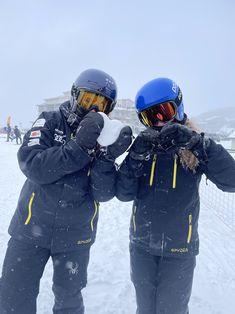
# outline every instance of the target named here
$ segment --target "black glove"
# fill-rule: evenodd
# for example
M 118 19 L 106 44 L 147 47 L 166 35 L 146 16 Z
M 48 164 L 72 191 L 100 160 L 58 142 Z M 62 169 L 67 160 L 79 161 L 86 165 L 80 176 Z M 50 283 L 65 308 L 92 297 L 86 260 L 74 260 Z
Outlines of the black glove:
M 101 148 L 101 156 L 108 160 L 113 161 L 124 153 L 131 144 L 132 142 L 132 129 L 128 126 L 126 126 L 122 128 L 118 137 L 116 141 L 112 144 L 106 147 Z
M 138 135 L 130 149 L 130 156 L 132 159 L 141 160 L 145 160 L 153 151 L 154 147 L 158 145 L 159 138 L 159 132 L 156 130 L 149 128 L 147 128 L 147 129 L 143 131 Z
M 76 143 L 84 149 L 89 150 L 93 149 L 96 145 L 97 138 L 98 138 L 104 125 L 104 121 L 102 116 L 99 113 L 95 112 L 89 112 L 83 119 L 80 123 L 77 130 L 76 137 Z
M 159 136 L 160 142 L 161 147 L 166 151 L 170 153 L 176 152 L 180 149 L 186 149 L 191 151 L 201 162 L 206 162 L 207 158 L 206 150 L 209 145 L 209 140 L 204 137 L 204 133 L 200 134 L 189 128 L 183 125 L 175 123 L 173 124 L 169 124 L 164 126 L 161 131 Z
M 160 143 L 161 147 L 167 151 L 169 152 L 176 151 L 180 148 L 184 148 L 187 147 L 192 139 L 197 142 L 199 140 L 200 136 L 199 134 L 185 126 L 175 123 L 173 124 L 168 124 L 164 126 L 160 132 L 160 137 L 159 135 Z

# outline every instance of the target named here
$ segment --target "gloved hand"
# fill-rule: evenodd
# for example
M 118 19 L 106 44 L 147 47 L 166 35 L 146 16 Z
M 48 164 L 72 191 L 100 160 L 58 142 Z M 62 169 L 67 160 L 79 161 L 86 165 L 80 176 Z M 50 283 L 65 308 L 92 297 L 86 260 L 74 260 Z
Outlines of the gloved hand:
M 152 152 L 154 148 L 154 147 L 158 145 L 158 142 L 159 132 L 153 129 L 149 128 L 147 128 L 147 129 L 141 132 L 137 137 L 132 145 L 130 149 L 130 156 L 132 159 L 141 160 L 145 160 Z
M 84 149 L 89 150 L 93 149 L 96 145 L 97 139 L 99 136 L 104 125 L 104 121 L 102 116 L 98 113 L 92 111 L 85 115 L 85 116 L 81 122 L 80 123 L 77 130 L 76 137 L 76 143 Z
M 184 148 L 188 145 L 190 141 L 194 136 L 194 140 L 199 140 L 200 135 L 198 134 L 194 131 L 190 129 L 185 126 L 175 123 L 171 123 L 173 124 L 167 124 L 161 129 L 159 137 L 160 141 L 160 144 L 162 148 L 169 152 L 173 152 L 178 150 L 180 148 Z
M 112 161 L 113 161 L 124 153 L 131 144 L 132 140 L 132 129 L 128 126 L 124 126 L 121 130 L 118 137 L 114 143 L 106 147 L 102 147 L 101 149 L 102 155 L 105 159 Z
M 175 123 L 173 124 L 168 124 L 163 127 L 159 135 L 160 143 L 161 147 L 170 153 L 172 152 L 176 152 L 180 149 L 186 149 L 191 151 L 197 158 L 198 156 L 199 161 L 206 161 L 207 157 L 206 153 L 206 149 L 209 144 L 209 140 L 205 139 L 204 132 L 200 134 L 189 128 L 183 125 Z
M 172 124 L 168 124 L 163 127 L 160 133 L 160 143 L 162 147 L 169 151 L 170 149 L 175 150 L 179 148 L 184 148 L 188 146 L 191 146 L 191 141 L 195 142 L 195 143 L 200 140 L 200 135 L 191 129 L 183 125 L 177 124 L 178 123 L 174 123 Z

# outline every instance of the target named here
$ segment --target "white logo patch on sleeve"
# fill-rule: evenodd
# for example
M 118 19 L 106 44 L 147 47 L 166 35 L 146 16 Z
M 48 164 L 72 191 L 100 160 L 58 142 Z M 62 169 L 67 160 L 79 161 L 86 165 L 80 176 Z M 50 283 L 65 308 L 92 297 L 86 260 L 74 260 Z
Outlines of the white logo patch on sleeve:
M 35 127 L 43 127 L 45 124 L 46 120 L 43 118 L 36 120 L 32 127 L 34 128 Z
M 30 139 L 28 143 L 28 146 L 40 145 L 40 139 L 38 138 L 32 138 L 34 139 Z
M 54 139 L 55 141 L 60 143 L 65 144 L 66 142 L 65 137 L 66 139 L 66 135 L 60 135 L 55 133 L 54 135 Z
M 30 138 L 40 138 L 41 136 L 41 131 L 39 130 L 34 130 L 36 131 L 31 131 L 30 136 Z

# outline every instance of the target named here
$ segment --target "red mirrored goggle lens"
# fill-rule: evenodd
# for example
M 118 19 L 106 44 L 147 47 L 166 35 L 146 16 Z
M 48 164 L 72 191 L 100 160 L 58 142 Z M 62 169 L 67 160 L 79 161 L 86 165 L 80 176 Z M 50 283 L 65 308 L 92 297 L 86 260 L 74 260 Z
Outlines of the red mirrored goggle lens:
M 82 106 L 84 108 L 88 110 L 94 106 L 95 106 L 99 109 L 98 110 L 107 114 L 111 111 L 112 106 L 112 101 L 104 96 L 100 95 L 96 93 L 90 92 L 85 90 L 81 90 L 77 99 L 77 102 L 78 106 Z
M 139 117 L 142 123 L 147 126 L 154 126 L 158 121 L 163 122 L 167 122 L 173 119 L 176 115 L 176 109 L 175 105 L 171 102 L 167 102 L 165 103 L 159 104 L 145 110 L 139 113 Z

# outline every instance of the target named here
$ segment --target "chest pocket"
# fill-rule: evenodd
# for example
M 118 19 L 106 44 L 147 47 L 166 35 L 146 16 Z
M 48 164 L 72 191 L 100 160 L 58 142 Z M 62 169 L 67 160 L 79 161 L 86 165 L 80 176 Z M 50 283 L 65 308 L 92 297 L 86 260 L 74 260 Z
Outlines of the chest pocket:
M 151 162 L 151 166 L 148 172 L 149 172 L 149 179 L 147 183 L 151 188 L 153 185 L 158 188 L 162 188 L 167 187 L 165 188 L 170 188 L 170 187 L 174 189 L 176 188 L 177 180 L 177 173 L 178 157 L 176 154 L 173 159 L 168 158 L 170 157 L 165 157 L 165 155 L 161 155 L 159 159 L 156 153 L 154 155 Z

